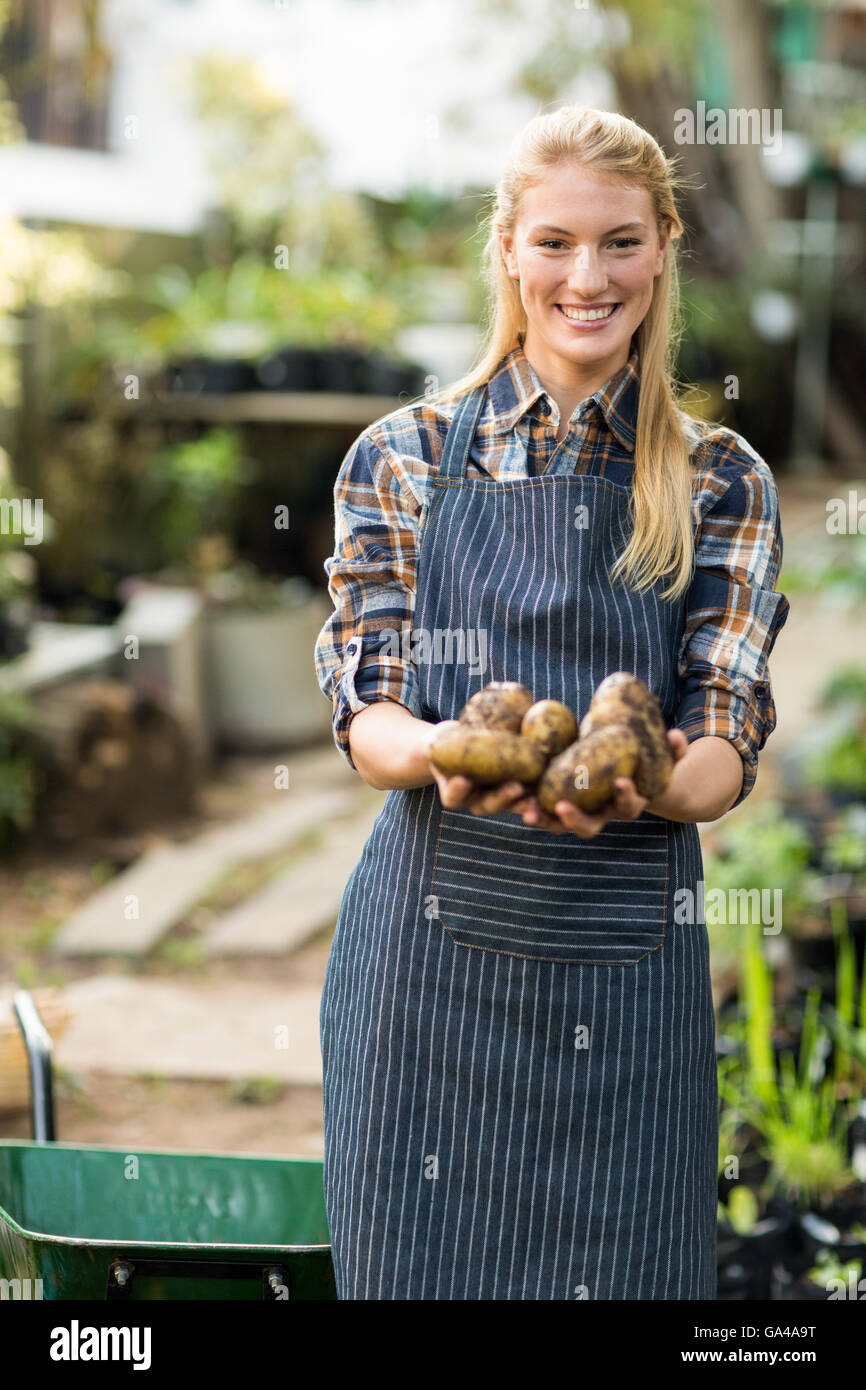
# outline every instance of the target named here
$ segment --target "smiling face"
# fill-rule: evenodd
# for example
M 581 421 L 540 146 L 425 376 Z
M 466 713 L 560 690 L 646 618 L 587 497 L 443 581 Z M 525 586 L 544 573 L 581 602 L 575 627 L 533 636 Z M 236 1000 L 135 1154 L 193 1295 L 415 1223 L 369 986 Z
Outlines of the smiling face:
M 656 278 L 663 269 L 668 228 L 659 236 L 650 193 L 609 175 L 600 177 L 576 164 L 562 164 L 548 171 L 543 181 L 524 192 L 514 237 L 499 236 L 507 273 L 519 281 L 521 298 L 527 317 L 525 353 L 540 372 L 559 379 L 584 378 L 588 373 L 605 379 L 627 361 L 631 339 L 650 307 Z

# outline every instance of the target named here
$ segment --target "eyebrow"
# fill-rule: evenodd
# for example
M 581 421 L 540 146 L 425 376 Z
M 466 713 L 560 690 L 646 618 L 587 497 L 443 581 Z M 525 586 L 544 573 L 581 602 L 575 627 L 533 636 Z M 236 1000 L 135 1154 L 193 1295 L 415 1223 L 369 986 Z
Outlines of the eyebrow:
M 646 226 L 644 222 L 640 221 L 632 221 L 618 226 L 602 234 L 603 237 L 614 235 L 615 233 L 630 230 L 646 230 Z M 531 234 L 542 232 L 551 232 L 558 235 L 571 236 L 571 232 L 567 230 L 547 224 L 540 224 L 531 229 Z

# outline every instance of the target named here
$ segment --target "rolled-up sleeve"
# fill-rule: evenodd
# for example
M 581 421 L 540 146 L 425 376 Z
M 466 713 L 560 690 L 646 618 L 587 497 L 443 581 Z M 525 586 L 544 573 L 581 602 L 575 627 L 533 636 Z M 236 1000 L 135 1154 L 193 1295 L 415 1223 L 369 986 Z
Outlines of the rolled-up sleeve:
M 770 468 L 759 456 L 726 450 L 712 461 L 703 480 L 699 501 L 701 519 L 696 537 L 695 572 L 687 598 L 685 622 L 678 660 L 680 701 L 676 721 L 689 742 L 708 735 L 729 739 L 744 759 L 743 786 L 733 806 L 739 805 L 754 787 L 759 753 L 777 722 L 767 663 L 777 636 L 787 619 L 790 604 L 784 594 L 775 591 L 783 550 L 777 488 Z
M 410 627 L 414 610 L 417 560 L 417 517 L 390 464 L 387 445 L 368 429 L 353 443 L 341 466 L 334 487 L 335 538 L 333 554 L 324 562 L 329 594 L 335 607 L 316 640 L 315 661 L 318 684 L 332 703 L 332 729 L 336 747 L 355 771 L 349 745 L 349 726 L 355 713 L 369 704 L 384 699 L 394 700 L 420 716 L 417 676 L 411 657 Z

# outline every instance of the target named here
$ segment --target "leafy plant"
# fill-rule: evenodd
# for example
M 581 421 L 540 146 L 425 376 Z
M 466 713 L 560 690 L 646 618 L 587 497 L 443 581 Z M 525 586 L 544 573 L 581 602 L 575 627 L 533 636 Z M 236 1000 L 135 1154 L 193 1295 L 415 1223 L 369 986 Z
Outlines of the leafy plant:
M 746 1184 L 739 1184 L 732 1188 L 725 1203 L 719 1203 L 719 1214 L 737 1234 L 743 1236 L 748 1235 L 758 1221 L 759 1205 L 757 1195 Z
M 141 485 L 144 508 L 153 516 L 166 560 L 186 562 L 195 543 L 201 536 L 218 532 L 229 527 L 236 498 L 247 475 L 247 468 L 243 456 L 241 435 L 236 430 L 214 429 L 204 433 L 199 439 L 171 446 L 158 452 Z
M 708 859 L 705 868 L 705 880 L 708 897 L 713 890 L 720 890 L 727 895 L 731 890 L 780 890 L 787 911 L 793 916 L 809 902 L 809 891 L 817 876 L 808 869 L 813 847 L 807 832 L 797 821 L 786 816 L 780 800 L 769 798 L 755 809 L 725 825 L 720 832 L 720 852 Z
M 816 1264 L 807 1271 L 805 1278 L 810 1282 L 826 1288 L 831 1280 L 841 1279 L 846 1285 L 850 1284 L 852 1274 L 854 1283 L 859 1283 L 862 1276 L 862 1260 L 856 1259 L 841 1262 L 831 1251 L 821 1249 L 816 1256 Z
M 845 727 L 834 727 L 830 725 L 820 730 L 809 748 L 804 752 L 803 763 L 804 777 L 808 785 L 851 792 L 866 796 L 866 738 L 858 723 Z
M 866 709 L 866 669 L 858 665 L 849 665 L 833 672 L 820 691 L 817 702 L 820 709 L 828 709 L 851 703 L 862 709 Z
M 177 357 L 237 358 L 253 362 L 286 345 L 318 347 L 346 344 L 362 348 L 389 348 L 402 317 L 392 298 L 383 294 L 363 273 L 349 266 L 300 274 L 268 264 L 248 253 L 240 256 L 230 267 L 212 266 L 192 277 L 182 266 L 169 266 L 150 277 L 143 289 L 143 297 L 157 310 L 130 334 L 128 352 L 139 356 L 143 347 L 152 367 Z
M 857 1180 L 846 1159 L 847 1107 L 839 1102 L 833 1081 L 823 1075 L 827 1035 L 819 1020 L 820 990 L 809 991 L 803 1023 L 797 1064 L 789 1053 L 781 1056 L 777 1075 L 772 1048 L 773 1011 L 771 974 L 760 947 L 760 929 L 752 925 L 747 929 L 743 995 L 745 1017 L 745 1062 L 741 1075 L 720 1075 L 720 1088 L 730 1108 L 762 1136 L 761 1152 L 770 1162 L 769 1186 L 797 1200 L 802 1205 L 826 1203 Z
M 828 868 L 833 871 L 855 873 L 861 870 L 866 870 L 866 806 L 855 804 L 845 807 L 841 814 L 836 828 L 826 836 L 822 849 L 822 856 Z
M 833 537 L 832 558 L 827 559 L 826 551 L 817 551 L 813 557 L 796 565 L 787 564 L 779 575 L 779 586 L 786 594 L 807 593 L 818 593 L 827 601 L 849 609 L 857 608 L 866 596 L 866 536 L 858 532 L 850 536 L 840 535 Z
M 836 1047 L 835 1077 L 837 1082 L 852 1083 L 854 1063 L 866 1070 L 866 967 L 858 985 L 856 951 L 853 938 L 848 927 L 847 910 L 844 897 L 831 899 L 831 915 L 837 946 L 835 1004 L 827 1009 L 829 1024 Z

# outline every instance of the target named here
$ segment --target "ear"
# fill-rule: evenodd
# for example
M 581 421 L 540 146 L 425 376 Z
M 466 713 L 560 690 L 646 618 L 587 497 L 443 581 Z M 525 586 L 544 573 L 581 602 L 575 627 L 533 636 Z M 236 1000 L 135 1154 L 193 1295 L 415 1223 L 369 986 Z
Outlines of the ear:
M 656 260 L 654 272 L 654 277 L 660 275 L 664 267 L 665 256 L 670 240 L 670 220 L 665 218 L 665 222 L 659 234 L 659 251 Z
M 519 267 L 516 255 L 514 250 L 512 237 L 505 233 L 499 233 L 499 239 L 500 247 L 504 263 L 508 273 L 511 277 L 517 280 L 519 279 Z

